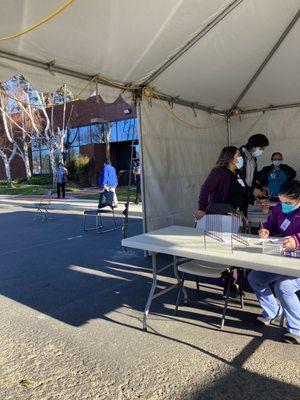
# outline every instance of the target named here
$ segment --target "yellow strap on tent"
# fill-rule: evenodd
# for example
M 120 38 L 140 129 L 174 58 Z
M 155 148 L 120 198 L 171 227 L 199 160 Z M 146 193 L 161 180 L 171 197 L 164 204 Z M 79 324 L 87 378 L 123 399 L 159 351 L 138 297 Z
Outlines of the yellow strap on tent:
M 163 107 L 175 118 L 182 123 L 192 128 L 197 129 L 209 129 L 213 128 L 218 125 L 223 123 L 224 119 L 223 118 L 218 122 L 212 125 L 202 126 L 194 124 L 192 124 L 186 121 L 180 116 L 174 112 L 171 108 L 168 107 L 165 101 L 161 100 L 159 96 L 155 91 L 154 89 L 148 86 L 145 86 L 142 90 L 142 96 L 144 99 L 149 100 L 153 98 L 156 98 L 159 102 L 159 104 Z
M 79 97 L 89 86 L 96 78 L 97 77 L 93 77 L 92 79 L 87 82 L 87 83 L 77 94 L 73 95 L 73 99 L 72 97 L 73 100 L 78 100 Z
M 132 85 L 128 85 L 112 80 L 109 79 L 99 74 L 97 74 L 89 80 L 87 84 L 82 88 L 80 92 L 74 95 L 73 98 L 75 100 L 79 99 L 78 98 L 92 82 L 95 82 L 100 84 L 103 82 L 105 82 L 111 85 L 115 88 L 117 88 L 123 90 L 123 91 L 128 90 L 134 90 L 136 86 Z
M 0 36 L 0 41 L 11 40 L 9 39 L 14 39 L 32 31 L 46 23 L 53 18 L 62 12 L 76 0 L 67 0 L 66 3 L 56 10 L 46 17 L 39 21 L 33 25 L 17 33 L 1 37 Z

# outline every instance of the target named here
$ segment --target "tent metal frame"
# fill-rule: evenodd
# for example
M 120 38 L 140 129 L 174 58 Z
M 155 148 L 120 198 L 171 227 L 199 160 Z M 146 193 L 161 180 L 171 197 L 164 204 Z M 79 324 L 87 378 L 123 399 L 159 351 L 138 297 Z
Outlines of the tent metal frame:
M 254 109 L 241 110 L 241 114 L 257 113 L 260 112 L 274 111 L 282 109 L 287 109 L 296 108 L 300 107 L 300 103 L 289 103 L 291 104 L 279 105 L 271 105 L 267 107 L 258 108 Z
M 0 50 L 0 58 L 6 59 L 20 63 L 28 65 L 33 66 L 40 69 L 47 70 L 51 73 L 59 73 L 63 75 L 69 76 L 83 80 L 90 81 L 95 77 L 95 75 L 91 75 L 72 70 L 56 65 L 56 61 L 54 60 L 48 62 L 44 62 L 27 57 L 22 56 Z M 104 85 L 116 88 L 118 86 L 108 82 L 102 82 L 101 77 L 94 80 Z
M 237 98 L 229 110 L 221 110 L 217 109 L 212 106 L 205 106 L 196 102 L 192 102 L 165 94 L 161 93 L 159 95 L 160 99 L 164 101 L 189 107 L 193 109 L 198 109 L 206 112 L 220 115 L 230 117 L 234 108 L 238 107 L 238 105 L 255 82 L 265 67 L 271 59 L 294 26 L 300 18 L 300 8 L 283 32 L 269 53 Z M 128 90 L 133 91 L 138 98 L 140 89 L 154 80 L 191 48 L 197 43 L 220 22 L 237 7 L 244 1 L 242 0 L 234 0 L 220 13 L 182 48 L 177 52 L 149 77 L 144 83 Z M 33 66 L 53 73 L 57 73 L 88 81 L 94 78 L 95 82 L 111 87 L 119 88 L 119 86 L 105 80 L 102 80 L 100 76 L 95 79 L 95 75 L 91 75 L 69 69 L 56 65 L 55 60 L 44 62 L 27 57 L 0 50 L 0 58 L 9 60 Z M 300 107 L 300 103 L 272 105 L 266 107 L 241 110 L 241 114 L 253 113 L 258 112 L 276 110 L 280 109 Z
M 21 56 L 11 53 L 0 50 L 0 58 L 1 58 L 36 67 L 37 68 L 49 71 L 49 73 L 57 73 L 87 81 L 91 81 L 92 79 L 96 82 L 107 86 L 120 89 L 120 88 L 116 83 L 116 85 L 105 80 L 102 80 L 100 76 L 95 79 L 95 75 L 91 75 L 68 69 L 56 65 L 55 60 L 48 62 L 43 62 L 30 58 Z M 164 101 L 185 106 L 190 107 L 194 109 L 198 109 L 210 113 L 214 113 L 220 115 L 225 115 L 225 112 L 214 108 L 202 105 L 182 99 L 178 97 L 173 97 L 159 92 L 159 97 Z M 144 85 L 137 85 L 136 88 L 128 89 L 126 90 L 131 90 L 133 92 L 139 92 Z M 129 86 L 131 85 L 127 84 Z
M 289 24 L 283 32 L 275 44 L 262 63 L 256 71 L 242 91 L 233 104 L 231 108 L 228 113 L 230 116 L 233 110 L 233 109 L 237 107 L 241 101 L 255 82 L 265 67 L 272 58 L 282 43 L 288 35 L 300 17 L 300 11 L 299 9 Z
M 172 56 L 162 65 L 147 78 L 143 83 L 143 85 L 148 85 L 152 82 L 158 77 L 183 55 L 191 48 L 197 43 L 209 32 L 241 3 L 244 1 L 242 0 L 235 0 L 230 4 L 221 12 L 209 23 L 198 33 L 189 41 L 178 51 Z
M 141 112 L 141 98 L 137 96 L 136 107 L 139 126 L 138 133 L 139 137 L 138 138 L 140 147 L 141 175 L 141 193 L 142 203 L 143 225 L 143 232 L 146 233 L 147 231 L 147 227 L 146 208 L 145 183 L 144 174 L 145 170 L 144 169 L 144 156 L 143 135 L 143 130 Z
M 193 109 L 196 109 L 204 111 L 208 113 L 211 113 L 216 114 L 221 116 L 225 116 L 227 115 L 226 111 L 217 109 L 212 106 L 211 107 L 200 105 L 199 103 L 195 103 L 184 100 L 179 97 L 174 97 L 158 92 L 157 93 L 160 99 L 161 100 L 165 101 L 171 104 L 176 104 L 189 107 Z
M 142 173 L 141 186 L 143 206 L 143 223 L 144 232 L 147 231 L 146 211 L 145 187 L 143 155 L 143 136 L 141 118 L 141 89 L 146 85 L 151 83 L 205 36 L 220 22 L 243 2 L 243 0 L 234 0 L 207 25 L 178 51 L 163 64 L 146 79 L 143 84 L 132 86 L 130 90 L 136 98 L 136 105 L 139 128 L 139 140 L 141 148 L 141 163 Z M 300 8 L 283 32 L 273 47 L 249 81 L 237 98 L 229 110 L 218 110 L 213 107 L 205 106 L 175 97 L 175 98 L 159 92 L 159 98 L 164 101 L 189 107 L 193 109 L 198 109 L 210 113 L 226 116 L 226 122 L 228 141 L 229 146 L 231 142 L 231 128 L 230 119 L 232 115 L 232 111 L 236 108 L 249 90 L 253 85 L 265 67 L 272 58 L 289 33 L 300 18 Z M 72 70 L 56 65 L 55 59 L 49 62 L 41 61 L 0 50 L 0 58 L 9 60 L 33 66 L 54 73 L 58 73 L 87 81 L 94 79 L 94 81 L 110 87 L 119 88 L 117 85 L 103 80 L 98 76 L 95 80 L 95 75 L 91 75 Z M 286 108 L 300 107 L 300 103 L 292 103 L 294 104 L 279 105 L 247 110 L 241 110 L 242 114 L 268 111 Z

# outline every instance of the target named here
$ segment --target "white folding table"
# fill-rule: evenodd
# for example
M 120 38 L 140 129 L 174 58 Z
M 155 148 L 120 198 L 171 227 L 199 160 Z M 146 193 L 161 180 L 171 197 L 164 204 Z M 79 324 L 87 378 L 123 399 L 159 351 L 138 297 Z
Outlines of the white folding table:
M 143 329 L 147 331 L 147 318 L 150 308 L 152 300 L 173 289 L 179 285 L 180 281 L 177 270 L 177 258 L 180 257 L 202 261 L 214 262 L 223 265 L 269 272 L 295 277 L 300 277 L 300 259 L 271 255 L 263 254 L 261 245 L 256 244 L 258 237 L 253 235 L 242 235 L 248 240 L 249 246 L 236 242 L 232 253 L 230 244 L 217 242 L 211 238 L 206 239 L 206 249 L 204 246 L 204 236 L 194 228 L 179 226 L 169 226 L 169 227 L 143 234 L 122 240 L 122 246 L 146 251 L 150 253 L 152 257 L 152 261 L 153 281 L 146 305 L 143 318 Z M 177 283 L 155 294 L 158 273 L 165 269 L 165 266 L 159 271 L 157 271 L 156 260 L 157 253 L 172 255 L 174 259 L 174 273 L 177 280 Z

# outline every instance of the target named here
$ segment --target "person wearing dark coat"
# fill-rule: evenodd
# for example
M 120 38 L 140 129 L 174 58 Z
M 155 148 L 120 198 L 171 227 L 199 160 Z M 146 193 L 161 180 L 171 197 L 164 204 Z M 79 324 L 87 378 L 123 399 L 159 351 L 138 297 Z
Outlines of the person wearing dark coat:
M 202 186 L 200 191 L 199 198 L 198 210 L 195 214 L 195 218 L 198 220 L 202 218 L 213 204 L 228 204 L 234 209 L 238 209 L 242 211 L 245 194 L 249 191 L 247 186 L 239 174 L 239 171 L 243 164 L 243 159 L 238 148 L 229 145 L 222 150 L 215 166 L 211 171 Z
M 272 164 L 263 168 L 260 172 L 257 173 L 257 179 L 260 184 L 268 189 L 270 200 L 278 201 L 278 194 L 283 183 L 291 181 L 295 179 L 296 175 L 296 171 L 292 168 L 286 164 L 283 164 L 283 155 L 279 152 L 274 152 L 271 158 Z
M 245 182 L 247 186 L 251 188 L 251 196 L 245 196 L 244 201 L 244 207 L 243 211 L 245 216 L 247 217 L 248 208 L 249 204 L 254 204 L 257 199 L 266 197 L 266 193 L 263 189 L 263 186 L 259 182 L 257 178 L 257 158 L 261 156 L 269 144 L 269 140 L 265 135 L 261 134 L 256 134 L 249 137 L 247 144 L 241 147 L 240 150 L 241 155 L 244 161 L 243 166 L 239 172 L 241 177 Z
M 244 207 L 244 201 L 250 194 L 250 189 L 241 177 L 239 173 L 243 165 L 243 159 L 238 148 L 233 146 L 229 146 L 222 149 L 215 166 L 210 172 L 203 184 L 200 190 L 198 208 L 195 214 L 195 219 L 198 220 L 202 219 L 211 209 L 214 205 L 218 204 L 223 206 L 226 205 L 232 209 L 242 211 Z M 239 271 L 235 268 L 232 272 L 233 281 L 230 291 L 230 296 L 236 296 L 238 292 Z M 229 275 L 224 273 L 223 275 L 224 285 L 224 293 L 226 293 L 227 286 L 230 282 Z

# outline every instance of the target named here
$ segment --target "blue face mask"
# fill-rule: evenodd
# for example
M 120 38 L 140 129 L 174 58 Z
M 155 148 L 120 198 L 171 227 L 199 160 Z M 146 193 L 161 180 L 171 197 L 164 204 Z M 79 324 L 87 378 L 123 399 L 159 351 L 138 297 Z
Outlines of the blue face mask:
M 263 150 L 257 149 L 255 151 L 251 152 L 252 156 L 254 157 L 258 157 L 262 155 L 263 154 Z
M 299 207 L 299 205 L 293 205 L 285 203 L 283 203 L 281 204 L 282 210 L 282 212 L 286 214 L 288 214 L 298 209 Z
M 272 162 L 275 167 L 278 166 L 280 166 L 282 161 L 278 160 L 273 160 Z
M 244 161 L 242 156 L 239 156 L 238 158 L 237 156 L 237 160 L 236 165 L 237 169 L 241 169 L 243 167 Z

